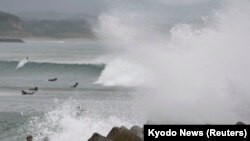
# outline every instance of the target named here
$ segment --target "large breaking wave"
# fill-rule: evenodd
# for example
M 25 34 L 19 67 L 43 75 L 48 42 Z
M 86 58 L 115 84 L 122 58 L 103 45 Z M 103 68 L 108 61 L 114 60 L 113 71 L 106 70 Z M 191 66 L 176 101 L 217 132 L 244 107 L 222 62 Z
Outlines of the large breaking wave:
M 59 74 L 61 73 L 59 72 L 78 73 L 82 73 L 86 72 L 93 73 L 99 73 L 105 68 L 105 64 L 91 64 L 73 63 L 69 63 L 43 62 L 28 62 L 27 65 L 17 70 L 13 69 L 14 68 L 16 67 L 19 62 L 15 61 L 0 61 L 0 68 L 1 70 L 0 75 L 5 75 L 12 72 L 17 72 L 15 73 L 22 72 L 26 72 L 30 74 L 34 73 L 38 74 L 39 73 L 50 73 L 55 72 Z
M 218 9 L 213 12 L 204 14 L 202 4 L 185 8 L 195 10 L 193 14 L 202 13 L 203 14 L 190 21 L 180 19 L 168 19 L 169 15 L 165 14 L 169 7 L 168 3 L 162 0 L 146 0 L 144 1 L 118 1 L 110 11 L 101 15 L 99 24 L 96 31 L 100 38 L 110 45 L 121 49 L 122 53 L 117 55 L 113 60 L 106 65 L 94 64 L 67 64 L 45 63 L 29 63 L 18 70 L 14 70 L 18 62 L 0 62 L 1 71 L 0 74 L 10 74 L 8 67 L 16 73 L 24 75 L 26 71 L 35 72 L 40 75 L 45 72 L 53 76 L 57 72 L 63 76 L 78 77 L 83 75 L 90 76 L 98 74 L 98 83 L 110 86 L 120 85 L 125 86 L 139 86 L 138 93 L 137 107 L 133 105 L 134 109 L 140 108 L 146 114 L 145 118 L 154 123 L 203 123 L 207 124 L 212 123 L 234 123 L 239 120 L 249 123 L 249 108 L 250 104 L 249 98 L 250 64 L 249 60 L 250 42 L 250 18 L 248 13 L 250 13 L 250 2 L 246 0 L 232 1 L 226 3 L 222 2 L 222 8 Z M 102 105 L 103 109 L 95 109 L 96 113 L 90 113 L 84 110 L 81 116 L 77 116 L 79 109 L 76 109 L 79 105 L 77 101 L 70 99 L 46 114 L 42 117 L 36 117 L 32 118 L 23 132 L 26 133 L 34 134 L 35 139 L 44 139 L 45 135 L 53 141 L 64 140 L 87 140 L 93 132 L 99 132 L 105 134 L 114 126 L 140 124 L 141 113 L 136 112 L 135 119 L 118 114 L 123 112 L 129 108 L 119 107 L 111 105 L 116 111 L 112 111 L 118 116 L 112 116 L 104 117 L 99 113 L 104 112 L 109 113 L 112 108 L 106 108 L 105 105 L 109 105 L 110 100 L 101 104 L 102 100 L 92 103 L 92 105 Z M 118 106 L 124 101 L 116 100 Z M 188 10 L 183 11 L 189 16 L 187 12 Z M 33 73 L 28 72 L 28 76 Z M 130 122 L 136 120 L 140 122 Z M 176 14 L 175 10 L 172 14 Z
M 47 62 L 29 62 L 24 66 L 18 69 L 16 69 L 16 65 L 17 66 L 19 62 L 17 61 L 0 61 L 0 78 L 1 76 L 0 84 L 3 86 L 10 87 L 26 87 L 32 85 L 39 85 L 45 87 L 49 84 L 45 83 L 49 78 L 53 78 L 57 77 L 60 81 L 62 83 L 62 87 L 67 83 L 72 83 L 78 82 L 82 84 L 82 86 L 88 86 L 96 83 L 97 80 L 101 73 L 104 69 L 105 68 L 105 64 L 98 64 L 79 63 Z
M 249 107 L 249 98 L 250 64 L 249 60 L 250 44 L 250 18 L 248 13 L 250 13 L 250 2 L 246 0 L 235 1 L 221 1 L 220 5 L 215 10 L 211 9 L 209 13 L 199 16 L 200 20 L 197 18 L 193 19 L 200 22 L 194 22 L 169 19 L 167 14 L 169 5 L 159 1 L 126 2 L 126 4 L 119 1 L 110 11 L 100 16 L 100 20 L 97 32 L 101 39 L 105 40 L 110 46 L 120 47 L 123 53 L 108 64 L 98 81 L 106 85 L 145 86 L 151 89 L 151 92 L 142 90 L 143 96 L 138 99 L 147 108 L 142 108 L 148 115 L 151 120 L 166 122 L 197 123 L 203 122 L 230 123 L 240 120 L 249 121 L 249 112 L 246 107 Z M 205 12 L 201 8 L 196 12 L 195 5 L 192 10 L 194 15 Z M 183 19 L 191 13 L 182 13 Z M 198 8 L 202 5 L 196 5 Z M 175 17 L 175 11 L 172 16 Z M 172 25 L 169 25 L 169 20 Z

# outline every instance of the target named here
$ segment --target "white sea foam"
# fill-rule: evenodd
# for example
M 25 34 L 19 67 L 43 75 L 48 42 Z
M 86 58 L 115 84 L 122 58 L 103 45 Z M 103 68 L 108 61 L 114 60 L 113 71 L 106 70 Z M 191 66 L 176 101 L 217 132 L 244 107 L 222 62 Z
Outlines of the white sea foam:
M 164 21 L 164 13 L 161 20 L 157 21 L 151 13 L 152 9 L 143 9 L 135 10 L 127 5 L 115 8 L 100 17 L 100 23 L 98 29 L 100 37 L 104 39 L 109 43 L 113 41 L 121 43 L 116 47 L 120 47 L 126 52 L 121 55 L 108 64 L 99 80 L 105 85 L 123 85 L 128 86 L 137 85 L 140 78 L 144 78 L 140 86 L 146 86 L 153 90 L 149 93 L 148 91 L 142 91 L 145 96 L 139 98 L 139 101 L 144 101 L 145 111 L 150 119 L 163 122 L 202 123 L 214 122 L 217 123 L 232 123 L 238 120 L 243 120 L 249 122 L 249 111 L 243 108 L 249 106 L 249 97 L 248 93 L 250 90 L 248 86 L 250 79 L 250 64 L 249 60 L 250 44 L 250 18 L 248 13 L 250 13 L 250 2 L 246 0 L 224 2 L 220 10 L 215 10 L 212 15 L 204 18 L 203 27 L 199 27 L 188 24 L 178 23 L 171 29 L 169 34 L 163 30 L 165 26 L 160 22 Z M 157 9 L 153 9 L 157 13 Z
M 151 20 L 152 16 L 146 8 L 139 9 L 139 12 L 135 10 L 133 12 L 125 6 L 113 9 L 108 13 L 101 15 L 97 32 L 99 36 L 112 46 L 121 47 L 122 53 L 117 55 L 108 63 L 97 82 L 110 86 L 122 85 L 123 86 L 140 86 L 146 89 L 139 89 L 140 94 L 137 101 L 140 109 L 147 115 L 147 119 L 154 122 L 163 123 L 230 123 L 234 123 L 239 120 L 249 123 L 249 98 L 250 64 L 249 60 L 250 42 L 250 20 L 249 16 L 250 10 L 250 2 L 246 0 L 230 1 L 220 10 L 216 10 L 212 17 L 206 17 L 202 27 L 193 26 L 192 24 L 187 24 L 179 23 L 173 26 L 168 33 L 164 30 L 165 26 L 155 19 Z M 119 126 L 124 125 L 128 127 L 138 123 L 132 122 L 132 118 L 117 115 L 111 116 L 105 116 L 101 114 L 94 114 L 85 107 L 81 107 L 84 111 L 78 110 L 79 103 L 73 99 L 69 99 L 41 117 L 33 117 L 28 125 L 24 129 L 26 134 L 34 135 L 35 139 L 41 139 L 47 136 L 52 141 L 72 141 L 87 140 L 95 131 L 105 136 L 113 126 Z M 159 9 L 149 9 L 157 11 Z
M 34 136 L 35 140 L 38 141 L 42 140 L 47 137 L 52 141 L 78 141 L 82 140 L 83 141 L 87 140 L 91 137 L 93 133 L 97 132 L 103 135 L 107 135 L 108 132 L 115 126 L 125 126 L 130 127 L 134 124 L 130 120 L 125 117 L 119 117 L 115 116 L 103 117 L 103 115 L 95 115 L 90 112 L 86 107 L 82 107 L 75 99 L 71 98 L 61 103 L 59 100 L 55 99 L 55 103 L 57 103 L 55 109 L 50 111 L 43 116 L 36 116 L 31 118 L 28 124 L 19 131 L 25 135 L 29 134 Z

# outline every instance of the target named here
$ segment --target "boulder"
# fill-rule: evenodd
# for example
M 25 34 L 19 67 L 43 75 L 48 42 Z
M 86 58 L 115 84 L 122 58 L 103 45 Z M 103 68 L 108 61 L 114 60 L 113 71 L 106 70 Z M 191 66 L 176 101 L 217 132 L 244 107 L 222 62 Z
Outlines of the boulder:
M 136 134 L 125 127 L 117 128 L 119 127 L 114 127 L 109 133 L 107 137 L 109 139 L 113 141 L 143 141 L 140 137 L 136 135 Z
M 235 124 L 237 125 L 246 125 L 246 124 L 240 121 Z
M 143 131 L 144 130 L 140 127 L 138 126 L 134 126 L 132 127 L 131 127 L 130 131 L 134 133 L 136 135 L 142 139 L 144 138 Z
M 107 138 L 97 133 L 94 133 L 90 139 L 87 141 L 112 141 Z
M 112 128 L 112 130 L 108 133 L 107 137 L 105 137 L 97 133 L 94 133 L 90 139 L 87 141 L 143 141 L 143 129 L 138 126 L 134 126 L 130 129 L 125 128 L 127 127 L 116 127 Z
M 33 141 L 33 136 L 30 135 L 26 137 L 26 141 Z

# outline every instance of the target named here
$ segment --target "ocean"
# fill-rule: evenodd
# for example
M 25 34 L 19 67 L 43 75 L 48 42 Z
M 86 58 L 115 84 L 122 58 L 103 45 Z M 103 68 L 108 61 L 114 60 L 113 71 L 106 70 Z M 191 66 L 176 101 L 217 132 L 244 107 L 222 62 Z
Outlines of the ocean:
M 23 141 L 27 135 L 33 135 L 36 141 L 43 141 L 46 137 L 53 141 L 87 141 L 95 131 L 105 136 L 114 126 L 125 126 L 129 128 L 134 125 L 142 126 L 146 123 L 159 124 L 234 124 L 239 121 L 250 124 L 249 113 L 250 102 L 249 98 L 250 64 L 249 60 L 250 44 L 250 16 L 250 2 L 246 0 L 204 0 L 188 2 L 156 0 L 135 1 L 127 0 L 126 2 L 118 1 L 113 2 L 106 10 L 99 15 L 97 24 L 92 26 L 99 41 L 28 41 L 22 44 L 0 44 L 0 141 Z M 37 87 L 39 91 L 32 95 L 22 95 L 21 90 L 31 92 L 27 89 Z M 79 86 L 75 88 L 70 87 L 78 82 Z M 57 81 L 47 81 L 57 77 Z
M 124 125 L 131 126 L 134 124 L 139 124 L 136 117 L 130 118 L 134 116 L 133 99 L 134 88 L 129 88 L 112 86 L 108 87 L 97 83 L 98 79 L 105 68 L 105 62 L 99 62 L 100 58 L 108 54 L 105 47 L 96 42 L 71 42 L 67 43 L 53 42 L 29 42 L 22 44 L 8 43 L 0 45 L 1 54 L 0 69 L 0 85 L 1 89 L 0 96 L 0 141 L 18 141 L 25 140 L 26 135 L 32 135 L 38 140 L 48 137 L 52 140 L 87 140 L 95 132 L 99 132 L 105 134 L 114 126 L 120 126 Z M 32 95 L 22 95 L 21 90 L 30 91 L 27 89 L 37 87 L 39 91 Z M 29 60 L 24 66 L 17 69 L 18 64 L 28 56 Z M 55 82 L 50 82 L 47 80 L 56 77 L 59 79 Z M 77 88 L 71 88 L 77 81 L 79 84 Z

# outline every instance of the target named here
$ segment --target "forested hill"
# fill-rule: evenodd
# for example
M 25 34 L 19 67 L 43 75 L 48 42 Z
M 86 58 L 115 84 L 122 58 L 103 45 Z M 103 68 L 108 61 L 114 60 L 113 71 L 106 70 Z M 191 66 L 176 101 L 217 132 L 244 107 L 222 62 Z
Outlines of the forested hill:
M 41 19 L 37 20 L 37 19 L 33 20 L 21 19 L 13 14 L 9 14 L 4 12 L 0 12 L 0 38 L 3 37 L 13 37 L 24 38 L 28 37 L 55 38 L 91 38 L 91 39 L 95 38 L 94 34 L 93 34 L 91 25 L 87 20 L 83 19 L 69 19 L 57 20 L 59 19 L 53 20 L 47 20 L 49 19 L 43 20 Z
M 10 31 L 19 31 L 23 30 L 23 24 L 22 22 L 17 16 L 3 12 L 0 12 L 0 30 L 1 32 Z

